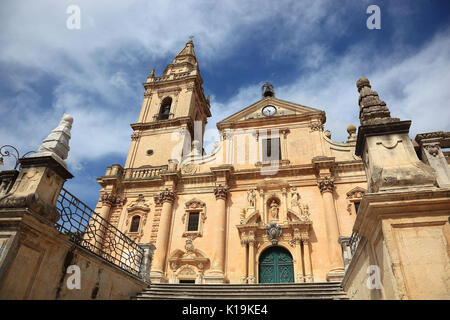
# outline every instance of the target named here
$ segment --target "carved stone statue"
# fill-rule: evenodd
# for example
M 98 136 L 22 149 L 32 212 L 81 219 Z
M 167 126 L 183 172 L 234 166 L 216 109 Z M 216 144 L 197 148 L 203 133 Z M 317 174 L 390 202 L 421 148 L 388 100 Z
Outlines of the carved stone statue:
M 278 218 L 279 208 L 279 206 L 275 200 L 271 200 L 273 201 L 270 204 L 270 212 L 272 217 L 274 218 Z
M 310 217 L 309 206 L 307 204 L 303 205 L 303 208 L 302 208 L 300 217 L 302 221 L 310 221 Z
M 255 207 L 256 194 L 255 193 L 254 189 L 250 189 L 248 192 L 247 201 L 248 199 L 248 206 L 251 207 Z
M 293 187 L 291 193 L 291 208 L 299 207 L 300 206 L 299 204 L 300 196 L 298 192 L 297 192 L 295 187 Z

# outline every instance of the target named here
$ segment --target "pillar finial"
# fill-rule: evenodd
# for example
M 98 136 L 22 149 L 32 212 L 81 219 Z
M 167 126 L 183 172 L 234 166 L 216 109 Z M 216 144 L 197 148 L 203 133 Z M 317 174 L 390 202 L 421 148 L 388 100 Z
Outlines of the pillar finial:
M 385 102 L 380 99 L 378 93 L 372 90 L 370 82 L 367 78 L 363 77 L 357 80 L 356 84 L 358 91 L 360 94 L 358 101 L 360 108 L 360 119 L 361 125 L 372 125 L 395 122 L 401 121 L 397 118 L 391 118 L 389 110 Z

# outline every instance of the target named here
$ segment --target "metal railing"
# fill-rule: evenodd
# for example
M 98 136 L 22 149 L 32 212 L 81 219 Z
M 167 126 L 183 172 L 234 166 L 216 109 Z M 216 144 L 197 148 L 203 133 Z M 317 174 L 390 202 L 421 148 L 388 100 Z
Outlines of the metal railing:
M 349 248 L 350 246 L 351 257 L 353 257 L 355 253 L 360 240 L 360 236 L 355 232 L 353 232 L 348 243 Z
M 144 257 L 144 250 L 128 237 L 69 192 L 63 188 L 60 193 L 57 202 L 57 208 L 60 218 L 55 224 L 56 229 L 65 234 L 69 235 L 71 241 L 75 243 L 130 273 L 139 276 Z

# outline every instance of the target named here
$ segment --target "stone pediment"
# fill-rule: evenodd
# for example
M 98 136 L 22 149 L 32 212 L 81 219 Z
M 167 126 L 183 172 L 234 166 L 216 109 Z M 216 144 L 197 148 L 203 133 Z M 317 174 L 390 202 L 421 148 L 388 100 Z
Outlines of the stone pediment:
M 244 124 L 244 123 L 256 121 L 260 120 L 266 122 L 270 119 L 280 119 L 280 117 L 289 116 L 309 116 L 321 118 L 323 124 L 325 121 L 325 113 L 321 110 L 278 99 L 274 97 L 266 97 L 217 123 L 217 127 L 220 129 L 227 127 L 230 125 L 236 126 L 240 123 Z M 276 107 L 276 113 L 269 117 L 263 115 L 262 110 L 267 104 Z

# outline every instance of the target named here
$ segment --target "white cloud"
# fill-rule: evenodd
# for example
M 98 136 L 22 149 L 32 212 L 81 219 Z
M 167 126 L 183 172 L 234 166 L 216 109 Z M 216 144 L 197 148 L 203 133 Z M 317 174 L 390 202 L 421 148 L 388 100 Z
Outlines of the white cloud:
M 335 140 L 342 141 L 347 139 L 346 126 L 351 123 L 358 125 L 358 95 L 355 83 L 360 76 L 367 76 L 390 108 L 392 116 L 413 120 L 413 135 L 420 131 L 449 130 L 449 89 L 450 33 L 445 30 L 418 49 L 401 42 L 408 28 L 398 28 L 392 36 L 397 43 L 391 52 L 380 52 L 372 40 L 356 41 L 342 53 L 333 52 L 333 42 L 352 34 L 348 21 L 350 16 L 359 13 L 365 17 L 364 6 L 351 1 L 250 1 L 230 0 L 221 2 L 208 0 L 176 1 L 157 0 L 149 1 L 134 1 L 78 0 L 81 11 L 81 30 L 66 29 L 66 8 L 73 1 L 11 1 L 3 5 L 0 20 L 0 64 L 8 67 L 6 76 L 9 94 L 0 98 L 0 145 L 7 143 L 14 144 L 24 151 L 35 149 L 57 124 L 64 112 L 72 114 L 74 119 L 68 162 L 71 170 L 81 171 L 84 164 L 113 153 L 125 155 L 128 150 L 131 131 L 128 124 L 136 122 L 143 96 L 142 83 L 154 64 L 167 64 L 182 47 L 190 35 L 193 35 L 201 71 L 228 62 L 250 41 L 261 41 L 265 48 L 261 54 L 273 63 L 292 56 L 299 62 L 291 67 L 298 73 L 290 83 L 282 85 L 275 84 L 277 97 L 327 111 L 326 129 L 331 129 Z M 212 97 L 212 116 L 207 127 L 210 134 L 215 128 L 215 123 L 260 99 L 262 83 L 248 83 L 239 89 L 237 94 L 224 101 L 216 98 L 220 92 L 208 92 Z M 209 151 L 217 134 L 212 134 L 205 138 Z M 391 4 L 387 12 L 392 15 L 398 10 Z M 51 93 L 41 91 L 42 87 L 52 89 Z M 408 11 L 407 18 L 415 15 Z

